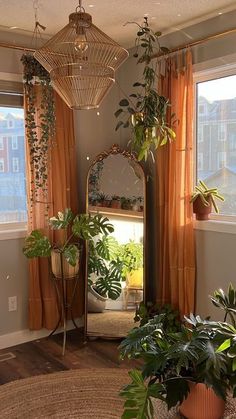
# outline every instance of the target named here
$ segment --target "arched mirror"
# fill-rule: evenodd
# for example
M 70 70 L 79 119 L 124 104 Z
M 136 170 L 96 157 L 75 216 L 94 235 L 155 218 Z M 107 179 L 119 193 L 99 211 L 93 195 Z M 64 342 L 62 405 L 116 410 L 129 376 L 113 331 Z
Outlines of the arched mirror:
M 91 336 L 117 338 L 126 336 L 128 331 L 133 327 L 136 308 L 144 298 L 144 264 L 145 222 L 145 177 L 142 167 L 136 160 L 133 154 L 126 151 L 121 151 L 117 145 L 113 145 L 110 151 L 102 153 L 96 158 L 89 171 L 87 179 L 87 212 L 91 214 L 100 214 L 108 218 L 112 226 L 113 231 L 106 235 L 97 236 L 88 244 L 87 255 L 86 329 L 86 335 Z

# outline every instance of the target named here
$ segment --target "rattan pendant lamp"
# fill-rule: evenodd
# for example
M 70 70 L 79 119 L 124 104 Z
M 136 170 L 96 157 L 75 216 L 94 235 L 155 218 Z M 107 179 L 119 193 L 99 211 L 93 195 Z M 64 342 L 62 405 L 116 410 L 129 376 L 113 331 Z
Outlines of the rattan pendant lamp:
M 99 107 L 100 103 L 115 81 L 115 70 L 125 61 L 128 56 L 128 52 L 99 29 L 92 22 L 92 16 L 86 13 L 82 5 L 82 0 L 80 0 L 75 12 L 69 15 L 69 23 L 59 32 L 54 36 L 42 47 L 35 52 L 35 57 L 50 74 L 53 87 L 71 109 L 90 109 Z

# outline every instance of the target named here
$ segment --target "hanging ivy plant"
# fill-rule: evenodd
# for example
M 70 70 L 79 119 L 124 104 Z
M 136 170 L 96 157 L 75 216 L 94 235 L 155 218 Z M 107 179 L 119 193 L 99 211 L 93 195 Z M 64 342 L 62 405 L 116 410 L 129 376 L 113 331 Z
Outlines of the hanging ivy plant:
M 33 56 L 29 54 L 24 54 L 21 59 L 23 66 L 23 77 L 25 94 L 27 105 L 25 111 L 25 120 L 26 136 L 29 148 L 30 164 L 30 168 L 32 177 L 31 184 L 31 203 L 36 202 L 43 197 L 47 206 L 48 166 L 49 168 L 49 150 L 53 142 L 55 131 L 55 112 L 54 95 L 49 74 Z M 35 84 L 39 84 L 41 87 L 40 101 L 36 101 Z
M 167 122 L 167 109 L 171 106 L 167 98 L 159 94 L 155 86 L 157 85 L 157 76 L 156 71 L 157 63 L 153 62 L 152 57 L 154 53 L 167 53 L 170 51 L 165 47 L 160 46 L 159 39 L 161 32 L 154 32 L 150 29 L 146 16 L 143 25 L 141 26 L 135 22 L 138 27 L 137 37 L 135 43 L 136 47 L 136 51 L 133 56 L 138 59 L 136 63 L 144 65 L 142 80 L 134 83 L 132 86 L 140 90 L 133 93 L 127 98 L 122 99 L 119 104 L 120 108 L 115 112 L 115 116 L 123 118 L 117 123 L 116 130 L 121 127 L 126 128 L 131 127 L 132 131 L 132 137 L 130 143 L 132 150 L 136 152 L 139 160 L 146 160 L 150 154 L 154 160 L 153 152 L 159 147 L 176 138 L 175 133 L 171 127 Z M 173 121 L 174 114 L 170 117 Z

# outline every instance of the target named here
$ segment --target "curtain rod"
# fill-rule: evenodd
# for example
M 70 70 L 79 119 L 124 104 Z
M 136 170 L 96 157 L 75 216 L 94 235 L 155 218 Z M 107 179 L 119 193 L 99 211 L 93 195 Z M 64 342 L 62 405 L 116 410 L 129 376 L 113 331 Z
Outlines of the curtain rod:
M 236 28 L 235 28 L 233 29 L 232 29 L 214 34 L 204 38 L 182 45 L 181 45 L 170 50 L 169 54 L 173 53 L 189 48 L 202 44 L 208 41 L 220 38 L 224 36 L 225 36 L 236 33 Z M 159 53 L 152 55 L 152 59 L 164 56 L 166 54 L 157 54 Z
M 220 38 L 224 36 L 225 36 L 236 33 L 236 28 L 225 31 L 221 32 L 220 32 L 210 36 L 182 45 L 179 46 L 172 49 L 171 49 L 169 53 L 172 53 L 177 52 L 184 49 L 193 47 L 204 43 L 208 41 Z M 3 43 L 0 42 L 0 47 L 30 52 L 35 52 L 35 49 L 19 45 Z M 151 57 L 154 58 L 160 57 L 165 54 L 155 54 Z
M 1 43 L 0 41 L 0 47 L 5 48 L 13 49 L 18 50 L 29 52 L 35 52 L 35 49 L 33 48 L 31 48 L 19 45 L 5 43 Z

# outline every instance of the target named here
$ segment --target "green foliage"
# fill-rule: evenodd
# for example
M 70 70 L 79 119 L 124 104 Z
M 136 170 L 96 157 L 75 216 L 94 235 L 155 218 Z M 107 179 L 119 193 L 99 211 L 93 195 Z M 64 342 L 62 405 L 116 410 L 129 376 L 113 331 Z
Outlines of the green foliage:
M 121 117 L 123 118 L 117 123 L 116 130 L 121 127 L 126 128 L 131 127 L 132 135 L 130 142 L 132 150 L 137 153 L 139 161 L 146 160 L 150 154 L 154 159 L 153 151 L 164 145 L 169 141 L 175 139 L 175 133 L 167 122 L 167 112 L 170 105 L 169 100 L 157 92 L 155 85 L 157 85 L 156 65 L 152 59 L 153 54 L 169 53 L 168 49 L 160 46 L 159 40 L 160 32 L 154 33 L 148 25 L 147 18 L 144 18 L 144 24 L 141 26 L 137 24 L 139 28 L 137 33 L 135 58 L 138 58 L 137 63 L 144 66 L 143 73 L 143 77 L 141 82 L 134 82 L 133 87 L 138 88 L 138 91 L 129 95 L 129 98 L 122 99 L 119 104 L 120 108 L 115 113 L 116 118 Z M 170 118 L 173 119 L 174 115 Z
M 120 258 L 123 262 L 123 276 L 126 277 L 128 273 L 130 273 L 143 267 L 143 247 L 142 243 L 137 243 L 133 241 L 131 241 L 127 243 L 120 246 L 120 252 L 119 256 Z
M 66 208 L 64 212 L 60 212 L 55 216 L 50 218 L 49 225 L 52 230 L 64 230 L 64 241 L 57 243 L 51 243 L 47 236 L 43 235 L 41 231 L 34 229 L 26 239 L 23 251 L 26 257 L 30 258 L 39 257 L 50 257 L 52 249 L 56 249 L 63 254 L 65 258 L 70 265 L 75 266 L 79 256 L 79 240 L 89 240 L 99 234 L 106 232 L 112 232 L 114 229 L 107 218 L 100 215 L 93 216 L 85 214 L 74 215 L 71 209 Z
M 115 301 L 120 296 L 122 289 L 121 282 L 125 280 L 128 273 L 143 266 L 143 245 L 131 241 L 130 243 L 120 245 L 114 237 L 108 235 L 108 230 L 104 229 L 107 233 L 101 237 L 95 242 L 92 240 L 89 241 L 89 251 L 88 270 L 89 284 L 92 285 L 99 294 L 110 298 Z M 98 277 L 93 281 L 91 277 L 92 273 Z
M 25 128 L 27 133 L 26 137 L 28 142 L 30 161 L 30 168 L 32 177 L 32 181 L 30 194 L 31 204 L 39 199 L 41 192 L 46 199 L 47 197 L 48 173 L 49 161 L 49 150 L 52 145 L 55 132 L 55 113 L 54 94 L 49 74 L 33 56 L 27 53 L 22 55 L 21 60 L 23 64 L 23 73 L 24 87 L 27 104 L 25 118 Z M 36 103 L 35 86 L 35 82 L 41 86 L 42 90 L 40 103 Z
M 180 329 L 180 314 L 178 310 L 174 310 L 170 304 L 154 304 L 148 301 L 145 305 L 142 301 L 139 306 L 136 310 L 135 319 L 136 322 L 140 322 L 140 326 L 142 326 L 148 322 L 152 318 L 157 315 L 163 314 L 164 315 L 162 319 L 164 330 L 177 331 Z
M 210 297 L 213 304 L 217 307 L 225 311 L 225 316 L 224 321 L 226 321 L 228 316 L 229 317 L 230 317 L 231 324 L 236 328 L 236 318 L 235 320 L 236 314 L 236 291 L 231 283 L 226 294 L 222 289 L 218 289 L 214 292 L 213 296 Z
M 125 408 L 122 418 L 123 419 L 137 418 L 138 419 L 148 419 L 153 417 L 154 411 L 152 402 L 151 397 L 162 399 L 161 394 L 163 387 L 162 385 L 157 383 L 146 385 L 141 373 L 139 370 L 134 370 L 128 373 L 132 379 L 132 383 L 125 387 L 121 392 L 121 396 L 127 398 L 124 406 Z
M 155 388 L 154 395 L 167 403 L 168 409 L 182 402 L 189 392 L 189 381 L 203 383 L 212 388 L 217 395 L 224 399 L 230 389 L 236 397 L 236 380 L 235 376 L 236 366 L 236 331 L 235 327 L 236 307 L 235 290 L 231 284 L 226 295 L 222 290 L 215 291 L 214 297 L 211 297 L 214 304 L 224 310 L 231 320 L 232 324 L 224 322 L 215 322 L 208 319 L 203 320 L 198 316 L 191 314 L 189 318 L 185 317 L 178 330 L 172 330 L 165 325 L 165 314 L 159 314 L 138 328 L 132 329 L 120 346 L 121 357 L 141 358 L 143 362 L 142 370 L 139 374 L 140 384 L 141 382 L 144 390 L 140 391 L 137 381 L 137 377 L 132 376 L 132 383 L 121 394 L 126 398 L 124 414 L 131 415 L 126 417 L 141 417 L 145 409 L 149 418 L 153 418 L 153 414 L 149 407 L 150 395 L 144 389 L 157 383 L 159 387 Z M 135 413 L 129 413 L 128 409 L 133 409 Z M 132 402 L 138 400 L 139 404 Z M 146 312 L 142 318 L 146 318 Z
M 219 213 L 219 209 L 214 199 L 218 199 L 223 202 L 225 200 L 224 197 L 219 194 L 217 188 L 211 188 L 210 190 L 202 180 L 199 180 L 198 184 L 195 187 L 195 189 L 191 197 L 190 201 L 191 203 L 193 202 L 199 197 L 204 205 L 205 206 L 209 206 L 211 201 L 212 202 L 214 209 L 216 213 Z
M 42 232 L 38 230 L 34 230 L 25 240 L 25 245 L 23 249 L 23 252 L 25 256 L 29 258 L 40 257 L 48 257 L 50 256 L 52 247 L 50 242 L 48 238 L 42 234 Z

